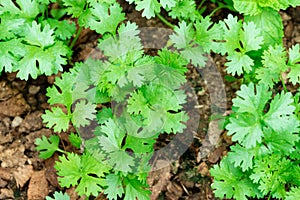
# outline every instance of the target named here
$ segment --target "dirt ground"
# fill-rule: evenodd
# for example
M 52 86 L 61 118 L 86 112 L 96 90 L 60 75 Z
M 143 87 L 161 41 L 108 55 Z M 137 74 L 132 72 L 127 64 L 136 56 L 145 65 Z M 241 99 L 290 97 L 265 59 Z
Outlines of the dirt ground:
M 221 114 L 225 115 L 230 112 L 231 100 L 239 86 L 239 82 L 228 82 L 222 78 L 226 75 L 223 65 L 225 61 L 221 56 L 208 54 L 208 61 L 206 67 L 200 70 L 190 65 L 187 77 L 189 85 L 185 86 L 194 90 L 187 90 L 190 104 L 186 106 L 187 113 L 192 117 L 188 123 L 188 132 L 191 136 L 191 140 L 182 146 L 187 149 L 173 164 L 152 172 L 148 179 L 152 192 L 151 200 L 177 200 L 211 200 L 215 199 L 211 188 L 212 178 L 209 173 L 209 169 L 221 159 L 227 152 L 232 142 L 225 132 L 218 129 L 218 120 L 209 120 L 213 114 Z M 41 116 L 49 107 L 46 95 L 46 88 L 52 84 L 55 76 L 48 77 L 42 76 L 36 80 L 22 81 L 16 78 L 14 73 L 0 75 L 0 199 L 9 199 L 24 200 L 43 199 L 47 195 L 60 190 L 65 191 L 70 195 L 72 200 L 83 199 L 78 197 L 72 188 L 66 190 L 59 187 L 53 165 L 59 156 L 55 154 L 52 158 L 45 160 L 38 158 L 38 153 L 35 149 L 34 140 L 40 137 L 53 135 L 53 131 L 46 128 L 42 121 Z M 287 47 L 300 42 L 300 8 L 294 8 L 281 13 L 285 28 L 285 37 L 284 42 Z M 88 56 L 101 57 L 95 49 L 99 36 L 89 30 L 84 30 L 75 47 L 75 56 L 74 61 L 84 61 Z M 141 27 L 168 28 L 158 19 L 147 20 L 141 17 L 140 13 L 134 10 L 132 6 L 128 4 L 121 2 L 128 19 L 135 22 Z M 181 140 L 180 136 L 172 136 L 162 135 L 158 140 L 155 148 L 159 150 L 174 140 Z M 69 131 L 59 135 L 63 141 L 66 149 L 70 148 L 67 138 Z M 162 36 L 167 38 L 168 30 L 162 29 L 166 31 L 151 33 L 153 37 L 162 38 Z M 167 162 L 157 155 L 154 168 Z M 144 50 L 150 54 L 155 54 L 156 50 L 149 48 Z M 101 193 L 96 199 L 107 199 Z M 147 33 L 142 32 L 141 37 L 148 38 Z M 217 12 L 216 19 L 225 13 Z M 146 46 L 148 41 L 143 41 Z M 158 42 L 158 47 L 162 44 Z

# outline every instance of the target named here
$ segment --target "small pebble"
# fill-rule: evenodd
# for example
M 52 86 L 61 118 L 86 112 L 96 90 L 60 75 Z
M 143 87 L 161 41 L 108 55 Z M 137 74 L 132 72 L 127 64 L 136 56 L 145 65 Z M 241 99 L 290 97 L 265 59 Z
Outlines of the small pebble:
M 23 120 L 20 116 L 16 116 L 13 120 L 11 124 L 12 128 L 14 128 L 20 126 L 20 124 L 21 124 Z
M 31 85 L 29 88 L 28 92 L 30 93 L 28 94 L 34 95 L 38 93 L 40 89 L 40 86 Z

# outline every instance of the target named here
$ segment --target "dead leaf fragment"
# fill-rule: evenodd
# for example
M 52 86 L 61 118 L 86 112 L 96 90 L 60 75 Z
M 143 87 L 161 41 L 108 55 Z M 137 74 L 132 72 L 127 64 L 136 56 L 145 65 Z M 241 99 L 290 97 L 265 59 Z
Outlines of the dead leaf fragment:
M 14 193 L 11 189 L 3 188 L 1 189 L 0 190 L 0 198 L 1 200 L 4 199 L 2 200 L 14 199 Z
M 151 188 L 152 193 L 150 199 L 152 200 L 156 200 L 159 196 L 163 190 L 165 190 L 170 178 L 171 178 L 171 172 L 170 174 L 171 169 L 168 162 L 164 160 L 159 160 L 156 162 L 156 166 L 160 169 L 150 172 L 148 179 L 149 180 L 147 180 Z M 160 166 L 168 166 L 166 167 L 158 167 Z
M 7 100 L 8 101 L 0 102 L 0 113 L 1 113 L 7 116 L 12 117 L 13 117 L 21 115 L 30 110 L 30 106 L 26 103 L 26 101 L 23 96 L 22 94 L 19 94 L 14 97 Z M 8 108 L 10 109 L 7 109 Z
M 49 193 L 48 184 L 46 178 L 44 169 L 40 171 L 35 171 L 32 175 L 31 179 L 29 183 L 28 191 L 27 192 L 28 200 L 38 200 L 45 199 L 46 197 Z
M 18 186 L 19 187 L 23 187 L 25 184 L 31 177 L 34 171 L 33 172 L 33 167 L 30 165 L 25 165 L 25 166 L 21 168 L 20 166 L 17 170 L 18 171 L 13 172 L 13 175 L 15 179 Z
M 169 182 L 168 187 L 167 185 L 166 199 L 169 200 L 177 200 L 182 196 L 183 192 L 183 190 L 181 186 L 175 182 Z
M 224 154 L 224 151 L 226 151 L 226 147 L 225 146 L 221 146 L 219 147 L 209 154 L 208 159 L 209 162 L 214 164 L 218 162 Z
M 4 179 L 5 180 L 10 180 L 11 176 L 11 173 L 9 169 L 3 168 L 0 167 L 0 178 Z
M 198 172 L 203 176 L 208 176 L 209 174 L 209 170 L 208 165 L 204 162 L 202 162 L 198 167 Z

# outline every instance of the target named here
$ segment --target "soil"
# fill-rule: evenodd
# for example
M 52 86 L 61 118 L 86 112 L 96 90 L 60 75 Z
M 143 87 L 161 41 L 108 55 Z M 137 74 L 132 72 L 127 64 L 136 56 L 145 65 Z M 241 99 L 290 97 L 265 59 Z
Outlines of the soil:
M 186 140 L 186 135 L 176 136 L 162 135 L 158 140 L 155 147 L 158 150 L 175 141 L 173 145 L 180 144 L 184 151 L 182 155 L 172 155 L 169 159 L 173 161 L 171 165 L 161 157 L 170 155 L 155 154 L 155 164 L 148 180 L 152 193 L 151 200 L 173 200 L 211 200 L 216 199 L 210 186 L 213 180 L 208 170 L 218 162 L 227 152 L 232 143 L 230 137 L 226 136 L 226 132 L 220 130 L 218 120 L 213 120 L 210 116 L 225 115 L 230 114 L 231 101 L 239 87 L 239 82 L 229 82 L 223 78 L 226 74 L 224 66 L 225 59 L 221 55 L 207 55 L 208 59 L 206 67 L 200 70 L 190 65 L 187 75 L 188 84 L 184 86 L 187 92 L 189 102 L 185 108 L 191 118 L 187 124 L 190 140 Z M 51 129 L 47 129 L 41 118 L 42 114 L 49 108 L 46 95 L 46 89 L 53 84 L 55 76 L 48 77 L 42 76 L 35 80 L 23 81 L 16 78 L 14 73 L 0 75 L 0 199 L 8 199 L 25 200 L 42 199 L 56 191 L 65 191 L 70 195 L 72 200 L 79 199 L 84 199 L 77 196 L 73 188 L 67 189 L 59 187 L 54 167 L 54 162 L 59 159 L 57 154 L 46 160 L 38 158 L 38 153 L 35 149 L 35 139 L 44 136 L 50 137 L 54 133 Z M 171 31 L 157 18 L 147 20 L 141 17 L 141 13 L 134 10 L 133 6 L 120 1 L 128 20 L 136 22 L 141 27 L 152 27 L 153 32 L 145 31 L 140 34 L 142 38 L 155 38 L 150 40 L 143 40 L 146 53 L 153 55 L 157 53 L 157 49 L 161 48 Z M 104 58 L 95 48 L 100 36 L 85 28 L 75 46 L 75 57 L 73 61 L 84 61 L 90 56 L 97 58 Z M 289 47 L 293 44 L 300 42 L 300 8 L 292 8 L 281 13 L 285 28 L 284 44 Z M 64 143 L 64 148 L 69 149 L 71 148 L 66 138 L 71 129 L 65 133 L 58 134 Z M 222 18 L 225 12 L 220 11 L 215 14 L 215 20 Z M 101 193 L 96 199 L 107 199 Z M 208 5 L 209 10 L 215 5 Z M 167 18 L 171 23 L 173 19 Z

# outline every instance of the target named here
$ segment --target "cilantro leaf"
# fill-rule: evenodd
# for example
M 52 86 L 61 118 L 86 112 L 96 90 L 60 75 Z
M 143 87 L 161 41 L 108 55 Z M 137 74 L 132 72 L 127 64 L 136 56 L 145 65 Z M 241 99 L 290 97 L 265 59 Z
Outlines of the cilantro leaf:
M 299 199 L 300 197 L 300 188 L 298 187 L 292 187 L 290 191 L 287 193 L 286 200 L 292 200 Z
M 185 59 L 179 54 L 175 52 L 172 52 L 166 49 L 163 49 L 157 53 L 160 56 L 155 57 L 155 62 L 159 65 L 153 64 L 153 68 L 151 68 L 154 77 L 153 83 L 160 84 L 164 85 L 170 88 L 176 89 L 180 87 L 186 81 L 185 76 L 185 72 L 187 72 L 187 70 L 186 66 L 188 63 L 186 59 Z M 149 74 L 151 73 L 150 71 Z
M 54 33 L 53 29 L 50 29 L 50 27 L 47 23 L 43 29 L 41 29 L 41 24 L 37 24 L 36 20 L 35 22 L 34 20 L 31 25 L 32 26 L 27 25 L 26 30 L 26 34 L 24 38 L 24 40 L 28 43 L 32 45 L 38 46 L 44 48 L 50 46 L 54 44 L 54 38 L 53 33 Z
M 95 119 L 95 117 L 96 109 L 95 111 L 96 106 L 89 102 L 87 103 L 86 104 L 84 100 L 82 100 L 75 104 L 75 108 L 72 114 L 72 123 L 77 127 L 89 125 L 91 120 Z
M 5 13 L 1 15 L 0 30 L 0 38 L 1 40 L 6 39 L 10 39 L 14 38 L 15 34 L 19 32 L 23 24 L 25 24 L 25 19 L 17 17 L 11 16 L 11 14 L 7 13 Z M 1 43 L 3 42 L 2 40 Z
M 263 66 L 264 67 L 258 68 L 257 67 L 256 74 L 256 78 L 260 80 L 259 82 L 268 86 L 271 88 L 273 87 L 274 83 L 276 83 L 280 80 L 281 74 L 281 72 L 283 72 L 287 70 L 286 60 L 287 60 L 285 51 L 283 46 L 281 45 L 277 45 L 274 47 L 270 46 L 268 49 L 263 52 L 262 60 Z
M 200 17 L 200 15 L 196 8 L 196 4 L 194 0 L 177 0 L 175 6 L 171 8 L 168 8 L 169 14 L 173 19 L 177 18 L 181 19 L 194 21 Z
M 166 9 L 167 8 L 171 8 L 175 6 L 176 2 L 176 0 L 161 0 L 160 3 L 162 6 L 162 7 Z
M 137 199 L 141 200 L 148 200 L 150 197 L 150 191 L 144 188 L 147 188 L 147 185 L 143 184 L 139 181 L 135 178 L 137 177 L 131 178 L 133 177 L 129 177 L 125 179 L 125 186 L 126 184 L 125 195 L 124 200 L 131 200 L 139 198 Z
M 262 85 L 258 85 L 256 88 L 256 94 L 254 91 L 254 86 L 252 83 L 248 86 L 242 85 L 241 90 L 237 92 L 238 97 L 233 100 L 233 106 L 237 108 L 236 115 L 229 118 L 230 123 L 226 127 L 229 135 L 233 135 L 232 139 L 239 142 L 248 149 L 255 146 L 257 142 L 260 143 L 262 142 L 263 134 L 265 128 L 271 128 L 275 131 L 279 131 L 285 133 L 293 133 L 298 131 L 299 122 L 294 118 L 292 116 L 295 109 L 293 103 L 293 99 L 291 93 L 285 93 L 277 94 L 271 102 L 270 105 L 270 109 L 265 113 L 263 112 L 267 102 L 270 100 L 271 93 L 266 91 L 266 87 Z M 295 125 L 294 129 L 292 127 Z
M 217 165 L 213 167 L 210 171 L 212 175 L 213 177 L 214 175 L 214 181 L 211 186 L 214 190 L 215 189 L 214 193 L 217 197 L 224 198 L 224 197 L 229 198 L 233 198 L 241 200 L 246 200 L 251 197 L 254 197 L 259 196 L 259 191 L 255 188 L 257 188 L 257 185 L 252 182 L 249 178 L 246 173 L 245 173 L 238 167 L 234 167 L 227 156 L 221 160 L 221 161 L 220 165 Z
M 111 174 L 110 174 L 106 176 L 105 180 L 107 184 L 107 188 L 104 190 L 104 194 L 107 194 L 107 198 L 110 200 L 117 200 L 119 196 L 120 199 L 124 193 L 124 191 L 121 178 L 119 175 Z
M 38 138 L 36 139 L 35 144 L 37 145 L 36 150 L 40 151 L 39 157 L 45 159 L 50 158 L 55 152 L 56 151 L 61 151 L 58 146 L 60 141 L 58 136 L 57 135 L 53 135 L 48 139 L 47 140 L 46 136 L 42 136 L 41 140 L 40 138 Z
M 287 126 L 287 131 L 275 131 L 271 129 L 264 129 L 265 135 L 265 143 L 269 150 L 275 153 L 282 153 L 285 155 L 289 155 L 294 151 L 294 147 L 295 143 L 299 141 L 300 139 L 298 135 L 296 134 L 299 130 L 299 123 L 296 119 L 291 117 L 289 123 L 288 121 L 289 126 L 289 130 Z
M 130 114 L 141 115 L 147 125 L 151 126 L 153 131 L 162 131 L 162 129 L 168 132 L 172 130 L 177 131 L 182 131 L 184 125 L 179 125 L 188 118 L 184 114 L 178 111 L 182 108 L 181 104 L 185 103 L 185 98 L 181 91 L 173 91 L 167 88 L 162 85 L 151 84 L 151 85 L 142 87 L 138 91 L 133 93 L 129 99 L 127 109 Z M 171 110 L 176 113 L 179 112 L 179 114 L 170 114 Z M 179 122 L 178 126 L 173 127 L 174 123 L 178 123 Z M 164 101 L 165 98 L 169 99 L 169 101 Z M 144 134 L 147 134 L 146 131 L 143 131 Z
M 253 182 L 259 184 L 258 189 L 263 193 L 261 194 L 266 195 L 270 193 L 272 197 L 277 198 L 283 198 L 285 195 L 285 189 L 287 181 L 293 177 L 295 173 L 293 163 L 288 160 L 284 157 L 278 154 L 270 154 L 270 155 L 259 158 L 255 160 L 255 166 L 254 164 L 253 174 L 249 175 Z
M 247 170 L 252 168 L 253 166 L 253 161 L 254 157 L 256 154 L 256 150 L 255 148 L 249 149 L 247 149 L 243 147 L 238 144 L 236 144 L 230 148 L 231 150 L 228 154 L 228 158 L 233 164 L 234 162 L 234 167 L 241 167 L 242 171 L 244 172 Z
M 67 20 L 57 21 L 59 20 L 49 18 L 47 21 L 51 27 L 53 30 L 54 28 L 55 36 L 58 38 L 62 40 L 70 39 L 72 36 L 76 31 L 76 24 Z
M 174 28 L 175 33 L 174 34 L 170 36 L 170 40 L 174 43 L 174 46 L 178 49 L 182 49 L 180 52 L 183 56 L 186 59 L 196 66 L 204 66 L 207 58 L 202 55 L 205 53 L 203 49 L 198 43 L 194 42 L 194 38 L 196 37 L 196 33 L 194 29 L 193 28 L 191 23 L 187 25 L 185 21 L 179 23 L 179 26 Z
M 290 129 L 286 129 L 286 127 L 292 128 L 290 126 L 290 122 L 295 123 L 290 120 L 296 120 L 292 118 L 295 107 L 293 103 L 292 93 L 281 93 L 276 95 L 273 100 L 270 104 L 270 108 L 269 110 L 263 118 L 266 124 L 270 127 L 271 127 L 276 131 L 284 130 L 288 130 Z M 296 128 L 297 126 L 295 128 L 290 130 L 295 132 L 299 129 Z
M 115 34 L 118 24 L 124 20 L 125 19 L 125 15 L 126 14 L 122 13 L 122 9 L 120 5 L 116 3 L 112 5 L 110 5 L 103 3 L 95 3 L 91 9 L 90 7 L 90 12 L 89 19 L 87 22 L 87 27 L 88 25 L 91 29 L 96 31 L 97 33 L 102 34 L 106 33 L 106 32 Z
M 6 12 L 8 12 L 12 15 L 19 15 L 20 17 L 30 19 L 34 19 L 40 12 L 39 8 L 39 4 L 37 1 L 33 0 L 17 0 L 15 5 L 13 1 L 9 0 L 1 0 L 0 3 L 0 15 Z
M 84 195 L 84 194 L 88 196 L 92 195 L 97 196 L 99 192 L 101 192 L 103 187 L 107 185 L 104 178 L 104 173 L 107 173 L 109 169 L 107 166 L 102 164 L 91 155 L 86 153 L 81 156 L 73 153 L 68 153 L 67 157 L 63 156 L 60 157 L 60 162 L 56 162 L 55 169 L 57 170 L 57 174 L 60 176 L 58 179 L 61 186 L 64 187 L 77 186 L 76 190 L 80 196 Z
M 223 33 L 223 32 L 219 24 L 214 24 L 212 23 L 210 18 L 209 17 L 205 17 L 205 18 L 200 17 L 200 20 L 197 20 L 195 23 L 196 35 L 195 39 L 205 52 L 210 52 L 210 50 L 213 50 L 218 52 L 220 48 L 220 45 L 216 42 L 215 41 L 221 40 Z
M 263 37 L 261 36 L 261 32 L 259 28 L 257 28 L 253 22 L 245 23 L 242 24 L 242 22 L 237 20 L 237 17 L 233 17 L 232 15 L 229 15 L 228 18 L 221 22 L 221 26 L 224 34 L 222 39 L 226 41 L 221 44 L 220 50 L 222 54 L 228 53 L 228 57 L 227 57 L 230 62 L 228 62 L 224 65 L 228 66 L 227 71 L 232 74 L 240 75 L 244 72 L 250 72 L 254 63 L 253 59 L 249 57 L 250 56 L 246 54 L 251 51 L 260 49 L 263 42 Z
M 80 76 L 78 76 L 78 71 L 75 70 L 68 73 L 64 73 L 61 78 L 56 78 L 55 82 L 55 86 L 47 89 L 47 94 L 46 94 L 49 98 L 48 103 L 49 101 L 50 105 L 59 104 L 63 105 L 67 109 L 65 114 L 61 108 L 54 106 L 52 108 L 52 112 L 46 110 L 46 114 L 42 116 L 43 120 L 47 123 L 47 127 L 51 128 L 53 125 L 55 131 L 58 132 L 62 130 L 67 130 L 70 119 L 75 127 L 79 127 L 88 125 L 95 117 L 95 106 L 89 101 L 88 97 L 89 97 L 88 93 L 89 85 L 77 80 L 80 80 Z M 83 99 L 88 100 L 87 104 Z M 74 101 L 76 103 L 73 105 Z
M 47 195 L 46 200 L 70 200 L 70 196 L 66 193 L 64 195 L 61 191 L 59 192 L 56 191 L 53 196 L 55 197 L 53 198 L 52 198 L 48 196 Z
M 278 11 L 281 9 L 285 9 L 290 6 L 292 6 L 294 7 L 300 4 L 300 1 L 298 0 L 293 1 L 289 0 L 271 0 L 267 1 L 247 0 L 234 0 L 234 8 L 241 13 L 245 14 L 246 15 L 256 15 L 262 12 L 267 7 L 271 8 L 277 11 Z
M 46 127 L 47 126 L 49 128 L 53 128 L 55 132 L 59 132 L 68 130 L 70 118 L 67 114 L 65 114 L 61 108 L 57 107 L 53 107 L 52 110 L 53 111 L 46 110 L 44 115 L 42 115 L 42 118 L 45 123 L 47 123 Z
M 82 140 L 80 136 L 77 134 L 71 133 L 69 136 L 69 140 L 71 144 L 77 148 L 81 148 L 80 147 L 82 143 Z
M 84 0 L 75 0 L 77 1 L 71 0 L 62 0 L 62 4 L 66 7 L 66 10 L 69 15 L 72 15 L 72 17 L 79 17 L 84 11 L 84 7 L 85 9 L 86 3 L 88 1 Z
M 271 9 L 263 9 L 262 12 L 254 16 L 250 16 L 246 15 L 244 19 L 245 22 L 250 23 L 248 22 L 253 22 L 256 26 L 258 28 L 261 30 L 261 34 L 263 37 L 263 44 L 261 45 L 263 50 L 266 50 L 269 46 L 273 46 L 282 44 L 282 39 L 284 35 L 283 30 L 283 26 L 280 14 L 276 11 Z
M 288 73 L 288 77 L 291 83 L 295 85 L 296 83 L 300 83 L 300 63 L 299 65 L 300 57 L 300 49 L 299 44 L 295 44 L 289 51 L 289 56 L 288 67 L 290 68 L 290 72 Z
M 107 155 L 108 159 L 107 161 L 110 166 L 114 167 L 116 170 L 124 172 L 128 172 L 132 171 L 131 166 L 134 166 L 134 158 L 127 153 L 122 147 L 122 143 L 125 136 L 125 133 L 117 123 L 111 119 L 109 119 L 105 124 L 101 126 L 100 130 L 103 134 L 99 136 L 98 135 L 98 140 L 99 144 Z
M 13 40 L 4 41 L 0 42 L 0 64 L 1 62 L 0 69 L 0 73 L 3 69 L 4 66 L 5 72 L 11 72 L 13 71 L 13 67 L 17 64 L 22 54 L 23 56 L 24 52 L 24 47 L 21 43 L 21 40 L 19 39 L 11 39 Z
M 150 17 L 155 17 L 155 13 L 159 13 L 160 11 L 160 7 L 161 7 L 160 3 L 156 0 L 139 0 L 137 1 L 136 2 L 136 10 L 140 11 L 143 10 L 142 15 L 142 16 L 147 18 L 148 19 L 152 18 Z

